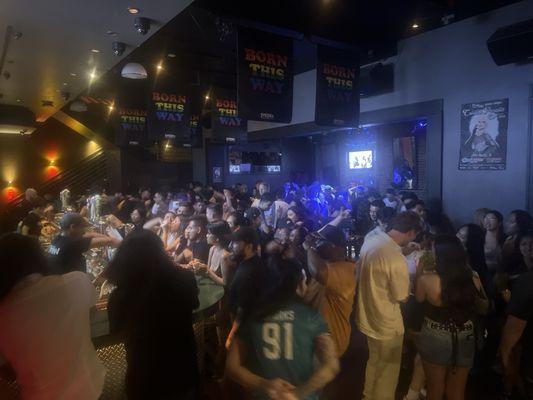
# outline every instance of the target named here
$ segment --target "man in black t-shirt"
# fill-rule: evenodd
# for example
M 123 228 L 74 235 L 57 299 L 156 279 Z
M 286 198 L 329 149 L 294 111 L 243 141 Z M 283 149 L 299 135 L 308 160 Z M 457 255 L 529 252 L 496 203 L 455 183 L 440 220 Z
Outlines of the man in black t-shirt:
M 52 240 L 48 253 L 51 267 L 51 272 L 58 274 L 63 274 L 74 271 L 79 271 L 86 272 L 86 265 L 83 253 L 87 251 L 91 248 L 95 248 L 107 246 L 116 247 L 120 244 L 119 240 L 108 236 L 95 233 L 84 233 L 88 224 L 84 218 L 78 213 L 66 213 L 62 218 L 60 224 L 62 232 Z
M 33 200 L 33 206 L 32 210 L 28 213 L 21 223 L 20 233 L 27 236 L 32 236 L 36 237 L 40 236 L 41 232 L 41 221 L 44 217 L 44 212 L 46 203 L 44 199 L 38 197 Z
M 230 289 L 229 294 L 230 307 L 234 313 L 244 304 L 248 305 L 252 302 L 257 301 L 261 302 L 261 294 L 264 288 L 269 286 L 266 281 L 269 276 L 265 261 L 259 257 L 258 252 L 259 236 L 254 228 L 250 227 L 241 227 L 238 231 L 234 232 L 231 237 L 231 259 L 238 264 Z
M 516 344 L 521 340 L 522 346 L 521 372 L 528 399 L 533 399 L 533 292 L 531 289 L 533 286 L 533 270 L 530 270 L 519 277 L 516 281 L 508 307 L 508 317 L 504 328 L 500 347 L 500 351 L 504 367 L 508 368 L 511 354 Z
M 194 259 L 199 260 L 202 264 L 207 264 L 209 252 L 209 246 L 206 240 L 206 218 L 203 216 L 193 216 L 190 220 L 185 231 L 185 237 L 187 241 L 186 245 L 178 248 L 176 252 L 176 262 L 179 264 L 184 264 L 188 263 Z

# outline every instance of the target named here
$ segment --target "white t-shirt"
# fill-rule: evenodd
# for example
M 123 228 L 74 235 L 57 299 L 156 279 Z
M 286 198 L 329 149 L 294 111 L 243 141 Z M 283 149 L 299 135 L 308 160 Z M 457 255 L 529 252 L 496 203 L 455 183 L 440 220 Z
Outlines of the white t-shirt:
M 40 400 L 93 400 L 98 399 L 103 389 L 105 370 L 99 359 L 91 341 L 90 326 L 90 309 L 95 303 L 96 297 L 95 290 L 88 275 L 81 272 L 72 272 L 68 274 L 44 277 L 38 274 L 30 275 L 16 285 L 0 304 L 0 352 L 14 368 L 23 399 Z
M 367 237 L 362 247 L 360 255 L 359 283 L 357 296 L 356 319 L 357 324 L 362 333 L 377 340 L 384 340 L 391 339 L 398 335 L 403 334 L 404 330 L 403 321 L 400 309 L 400 302 L 406 300 L 409 294 L 409 278 L 407 262 L 399 247 L 388 234 L 383 231 L 379 231 Z

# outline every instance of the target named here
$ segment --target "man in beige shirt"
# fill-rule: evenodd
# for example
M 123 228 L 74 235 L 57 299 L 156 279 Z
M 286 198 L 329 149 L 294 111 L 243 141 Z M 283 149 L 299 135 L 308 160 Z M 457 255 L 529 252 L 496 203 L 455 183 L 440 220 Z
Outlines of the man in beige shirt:
M 344 234 L 340 228 L 331 225 L 327 225 L 319 231 L 309 236 L 304 244 L 307 251 L 309 269 L 315 281 L 314 286 L 316 290 L 314 294 L 314 299 L 308 298 L 310 303 L 317 307 L 328 324 L 333 339 L 336 345 L 337 353 L 339 357 L 345 352 L 349 344 L 351 331 L 350 320 L 356 288 L 355 263 L 350 261 L 346 261 L 344 255 Z
M 403 321 L 400 309 L 400 303 L 407 300 L 409 293 L 409 278 L 407 262 L 402 253 L 401 247 L 408 245 L 423 228 L 421 220 L 414 212 L 404 212 L 396 216 L 390 224 L 390 229 L 387 233 L 379 232 L 366 239 L 361 250 L 359 264 L 359 286 L 357 298 L 356 317 L 356 322 L 359 329 L 367 338 L 369 353 L 369 357 L 366 368 L 364 394 L 365 400 L 394 400 L 401 360 L 404 330 Z

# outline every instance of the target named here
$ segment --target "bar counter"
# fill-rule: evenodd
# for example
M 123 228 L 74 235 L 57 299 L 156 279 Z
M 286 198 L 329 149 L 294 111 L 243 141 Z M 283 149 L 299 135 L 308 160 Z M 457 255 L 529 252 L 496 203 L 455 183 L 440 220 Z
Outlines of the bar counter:
M 92 249 L 83 254 L 86 261 L 86 272 L 91 276 L 97 292 L 98 298 L 95 309 L 91 313 L 91 335 L 96 349 L 100 358 L 106 369 L 106 378 L 103 392 L 100 400 L 125 398 L 125 392 L 124 383 L 127 364 L 124 345 L 120 337 L 110 334 L 107 307 L 108 298 L 114 287 L 105 281 L 102 274 L 113 257 L 115 250 L 107 247 Z M 205 337 L 204 333 L 206 325 L 215 325 L 214 316 L 219 308 L 219 303 L 224 295 L 224 287 L 216 283 L 202 274 L 195 272 L 199 293 L 198 298 L 200 306 L 194 311 L 194 322 L 193 326 L 197 347 L 198 364 L 200 369 L 203 368 L 205 353 Z M 125 236 L 133 229 L 129 224 L 122 225 L 122 229 L 117 230 L 114 218 L 96 216 L 90 220 L 89 231 L 119 237 Z M 47 251 L 53 236 L 59 233 L 58 227 L 63 214 L 59 213 L 54 215 L 54 222 L 49 224 L 42 230 L 40 240 L 43 251 Z M 14 400 L 19 398 L 17 381 L 5 381 L 0 376 L 0 400 Z

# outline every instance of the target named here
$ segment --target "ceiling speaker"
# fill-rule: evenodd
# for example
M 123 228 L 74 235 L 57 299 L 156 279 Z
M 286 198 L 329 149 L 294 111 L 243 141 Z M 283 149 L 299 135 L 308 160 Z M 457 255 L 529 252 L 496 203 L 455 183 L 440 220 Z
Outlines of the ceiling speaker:
M 495 63 L 499 66 L 514 63 L 524 62 L 533 59 L 533 19 L 529 19 L 515 24 L 499 28 L 487 41 L 488 49 Z

